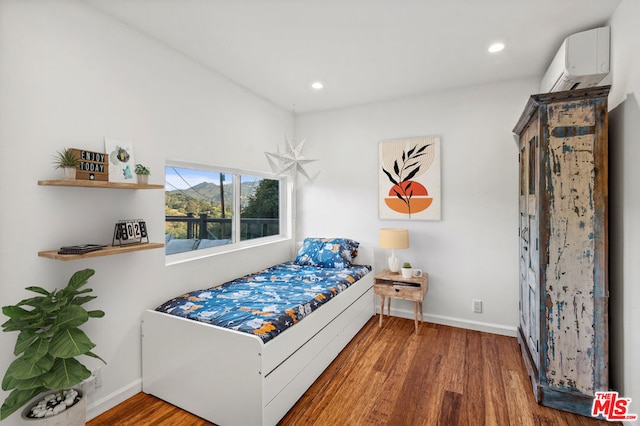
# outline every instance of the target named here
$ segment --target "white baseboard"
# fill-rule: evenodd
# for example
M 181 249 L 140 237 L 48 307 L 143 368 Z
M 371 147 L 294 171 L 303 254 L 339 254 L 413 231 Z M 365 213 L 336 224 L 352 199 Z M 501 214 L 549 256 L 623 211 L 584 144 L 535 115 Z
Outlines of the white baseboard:
M 114 407 L 142 391 L 142 379 L 140 378 L 127 385 L 96 401 L 92 402 L 90 394 L 87 406 L 87 421 L 92 419 Z
M 424 314 L 424 320 L 428 322 L 461 328 L 508 336 L 512 337 L 516 337 L 517 329 L 516 327 L 470 320 L 431 314 Z M 402 309 L 392 308 L 390 315 L 413 320 L 414 318 L 414 312 Z M 379 308 L 376 309 L 376 314 L 379 314 Z

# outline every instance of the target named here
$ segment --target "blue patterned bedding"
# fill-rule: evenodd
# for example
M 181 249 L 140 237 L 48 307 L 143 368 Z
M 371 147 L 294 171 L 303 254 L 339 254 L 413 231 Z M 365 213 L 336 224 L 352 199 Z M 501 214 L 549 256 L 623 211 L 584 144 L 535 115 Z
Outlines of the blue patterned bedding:
M 244 277 L 233 280 L 220 286 L 191 292 L 172 299 L 161 305 L 155 310 L 178 316 L 256 335 L 266 342 L 275 337 L 339 294 L 372 270 L 370 266 L 354 265 L 347 268 L 333 268 L 310 266 L 302 266 L 293 262 L 287 262 Z

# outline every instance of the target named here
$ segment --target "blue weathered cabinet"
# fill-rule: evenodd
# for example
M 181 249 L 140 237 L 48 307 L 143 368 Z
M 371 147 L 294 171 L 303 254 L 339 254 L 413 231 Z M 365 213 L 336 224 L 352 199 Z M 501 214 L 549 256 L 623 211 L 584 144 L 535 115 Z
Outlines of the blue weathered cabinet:
M 608 174 L 608 123 L 607 100 L 609 87 L 595 88 L 535 95 L 531 96 L 514 130 L 518 141 L 520 169 L 519 200 L 519 236 L 520 246 L 519 291 L 520 298 L 518 339 L 537 401 L 542 405 L 590 416 L 595 392 L 608 390 L 608 240 L 607 236 Z

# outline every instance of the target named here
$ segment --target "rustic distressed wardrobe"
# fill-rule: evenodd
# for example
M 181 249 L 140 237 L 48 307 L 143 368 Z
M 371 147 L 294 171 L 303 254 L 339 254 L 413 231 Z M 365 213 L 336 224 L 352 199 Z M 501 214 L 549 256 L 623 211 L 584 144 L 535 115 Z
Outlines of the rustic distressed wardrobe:
M 543 405 L 590 416 L 595 391 L 608 391 L 608 218 L 608 122 L 607 99 L 609 87 L 596 88 L 536 95 L 531 96 L 514 130 L 518 140 L 520 168 L 519 187 L 519 292 L 520 298 L 518 339 L 536 399 Z

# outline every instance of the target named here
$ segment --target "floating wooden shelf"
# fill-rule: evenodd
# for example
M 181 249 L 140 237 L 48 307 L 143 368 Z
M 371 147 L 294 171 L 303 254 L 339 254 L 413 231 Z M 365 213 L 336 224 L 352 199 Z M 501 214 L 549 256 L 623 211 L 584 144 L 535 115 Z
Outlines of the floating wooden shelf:
M 123 246 L 108 246 L 100 250 L 95 251 L 80 255 L 66 255 L 58 254 L 58 250 L 43 251 L 38 252 L 38 256 L 57 260 L 66 261 L 97 257 L 113 255 L 138 251 L 161 248 L 164 247 L 164 243 L 143 243 L 141 244 L 134 244 Z
M 101 188 L 124 189 L 164 189 L 164 185 L 154 184 L 121 183 L 117 182 L 100 181 L 82 180 L 78 179 L 74 180 L 70 179 L 62 179 L 58 180 L 39 180 L 37 185 L 44 186 L 56 186 L 79 187 Z
M 161 248 L 165 245 L 162 243 L 143 243 L 141 244 L 133 244 L 122 246 L 108 246 L 100 250 L 95 251 L 79 255 L 66 255 L 58 254 L 58 250 L 51 250 L 38 252 L 38 256 L 57 260 L 66 261 L 97 257 L 113 255 L 138 251 Z M 74 180 L 70 179 L 60 179 L 58 180 L 39 180 L 37 185 L 44 186 L 57 186 L 76 187 L 99 188 L 126 189 L 164 189 L 164 185 L 152 184 L 123 183 L 103 181 L 95 181 L 78 179 Z

